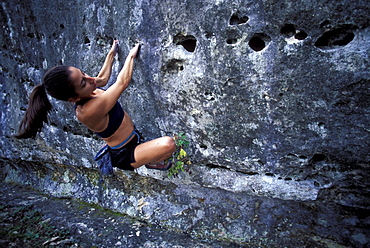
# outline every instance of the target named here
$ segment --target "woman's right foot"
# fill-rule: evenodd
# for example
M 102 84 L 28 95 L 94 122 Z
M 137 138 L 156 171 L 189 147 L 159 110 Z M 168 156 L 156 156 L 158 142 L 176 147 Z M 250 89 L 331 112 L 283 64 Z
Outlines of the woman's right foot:
M 164 170 L 167 170 L 171 168 L 172 164 L 172 162 L 170 161 L 166 164 L 162 163 L 158 163 L 153 165 L 149 164 L 147 164 L 144 166 L 148 169 Z

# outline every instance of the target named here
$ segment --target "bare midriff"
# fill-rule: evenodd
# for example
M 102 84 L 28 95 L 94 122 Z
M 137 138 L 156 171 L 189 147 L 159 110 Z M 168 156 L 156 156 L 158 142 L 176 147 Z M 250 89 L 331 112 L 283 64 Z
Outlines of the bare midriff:
M 120 126 L 113 135 L 107 138 L 103 138 L 103 140 L 109 145 L 107 146 L 113 147 L 119 145 L 119 144 L 130 136 L 134 128 L 134 125 L 132 120 L 130 116 L 129 116 L 126 111 L 124 117 Z M 135 137 L 133 136 L 130 140 L 125 143 L 127 143 L 133 138 Z M 123 147 L 126 144 L 122 144 Z

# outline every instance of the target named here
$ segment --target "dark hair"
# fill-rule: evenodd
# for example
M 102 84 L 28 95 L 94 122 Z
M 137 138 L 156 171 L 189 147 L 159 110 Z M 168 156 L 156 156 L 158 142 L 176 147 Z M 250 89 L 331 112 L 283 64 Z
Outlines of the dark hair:
M 71 81 L 70 80 L 70 76 L 71 72 L 69 68 L 69 66 L 57 66 L 48 70 L 45 74 L 43 79 L 43 83 L 45 87 L 47 93 L 51 96 L 59 100 L 68 101 L 69 99 L 77 96 L 75 89 Z
M 19 134 L 14 137 L 21 139 L 30 138 L 35 138 L 37 133 L 41 131 L 44 123 L 48 123 L 48 114 L 52 108 L 52 106 L 46 94 L 48 94 L 57 99 L 65 101 L 69 99 L 77 96 L 74 87 L 69 78 L 70 74 L 69 66 L 57 66 L 48 70 L 45 74 L 43 80 L 43 84 L 37 85 L 33 90 L 30 96 L 28 107 L 24 117 L 20 125 L 19 130 Z

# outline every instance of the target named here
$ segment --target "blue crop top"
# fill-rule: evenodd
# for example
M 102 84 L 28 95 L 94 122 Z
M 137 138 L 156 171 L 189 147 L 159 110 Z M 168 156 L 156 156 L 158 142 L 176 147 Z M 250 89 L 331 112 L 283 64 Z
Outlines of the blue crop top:
M 117 130 L 120 126 L 123 120 L 124 116 L 124 111 L 122 107 L 119 102 L 116 102 L 116 103 L 108 113 L 109 117 L 109 120 L 107 128 L 104 131 L 100 132 L 93 132 L 102 138 L 107 138 L 113 135 Z M 77 108 L 78 105 L 83 105 L 88 101 L 92 99 L 93 98 L 89 98 L 77 102 L 75 107 Z

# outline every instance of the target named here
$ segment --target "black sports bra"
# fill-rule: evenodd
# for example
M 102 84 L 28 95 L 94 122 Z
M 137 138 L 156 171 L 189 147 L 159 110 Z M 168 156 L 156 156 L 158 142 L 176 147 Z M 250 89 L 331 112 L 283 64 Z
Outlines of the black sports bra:
M 108 113 L 109 117 L 109 120 L 107 128 L 104 131 L 100 132 L 93 132 L 95 133 L 102 138 L 107 138 L 113 135 L 117 130 L 120 126 L 123 120 L 124 116 L 124 111 L 122 107 L 119 102 L 116 102 L 116 103 Z M 87 102 L 93 98 L 89 98 L 87 99 L 81 100 L 77 102 L 76 103 L 75 107 L 76 109 L 78 105 L 83 105 Z

